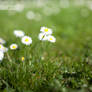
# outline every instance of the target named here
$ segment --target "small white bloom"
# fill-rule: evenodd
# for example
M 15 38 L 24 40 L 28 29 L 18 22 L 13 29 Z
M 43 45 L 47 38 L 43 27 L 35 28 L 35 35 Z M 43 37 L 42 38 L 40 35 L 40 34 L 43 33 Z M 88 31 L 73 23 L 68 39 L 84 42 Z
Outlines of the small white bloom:
M 47 39 L 47 38 L 46 34 L 42 33 L 40 33 L 38 37 L 40 39 L 38 40 L 46 41 Z
M 24 9 L 24 5 L 22 4 L 17 4 L 14 6 L 14 10 L 18 12 L 22 12 Z
M 18 37 L 22 37 L 26 34 L 22 31 L 20 30 L 15 30 L 14 33 L 15 36 Z
M 32 38 L 28 36 L 26 36 L 22 37 L 22 40 L 21 40 L 23 44 L 28 45 L 32 44 Z
M 51 35 L 52 33 L 52 29 L 45 27 L 41 27 L 40 31 L 46 34 L 47 35 Z
M 2 61 L 4 57 L 4 54 L 1 50 L 0 52 L 0 61 Z
M 56 42 L 56 38 L 53 36 L 49 35 L 48 37 L 48 41 L 52 42 L 53 43 L 54 43 Z
M 29 11 L 29 13 L 28 11 L 26 15 L 27 19 L 33 20 L 31 19 L 35 19 L 35 13 L 33 11 Z
M 7 42 L 1 38 L 0 39 L 0 44 L 5 44 Z
M 18 47 L 18 45 L 16 44 L 11 44 L 10 47 L 11 50 L 16 50 Z

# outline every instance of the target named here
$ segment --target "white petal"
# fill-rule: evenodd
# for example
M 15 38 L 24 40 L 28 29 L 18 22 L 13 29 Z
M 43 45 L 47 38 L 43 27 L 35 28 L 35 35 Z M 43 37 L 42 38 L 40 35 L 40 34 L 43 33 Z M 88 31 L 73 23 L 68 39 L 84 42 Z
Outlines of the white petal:
M 1 50 L 0 52 L 0 61 L 2 61 L 4 57 L 4 54 Z

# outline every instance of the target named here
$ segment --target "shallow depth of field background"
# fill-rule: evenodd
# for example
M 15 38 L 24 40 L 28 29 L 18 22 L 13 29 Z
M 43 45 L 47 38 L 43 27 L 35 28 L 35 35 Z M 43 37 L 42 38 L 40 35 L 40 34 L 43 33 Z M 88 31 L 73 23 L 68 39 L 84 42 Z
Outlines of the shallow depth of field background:
M 91 92 L 92 90 L 92 67 L 91 69 L 92 63 L 92 1 L 90 0 L 51 0 L 45 1 L 47 0 L 23 1 L 13 1 L 9 0 L 11 1 L 6 1 L 4 2 L 0 1 L 0 37 L 6 40 L 6 42 L 5 46 L 9 47 L 9 45 L 13 43 L 17 43 L 19 45 L 20 49 L 19 51 L 13 52 L 9 50 L 9 54 L 12 59 L 12 63 L 8 61 L 7 56 L 0 64 L 0 88 L 1 92 Z M 56 38 L 57 39 L 56 43 L 53 44 L 44 42 L 42 43 L 39 42 L 38 35 L 40 32 L 40 27 L 45 26 L 50 28 L 53 29 L 53 34 Z M 24 46 L 20 43 L 20 39 L 18 39 L 14 36 L 13 32 L 15 29 L 22 30 L 29 36 L 33 38 L 33 42 L 31 47 L 24 48 Z M 27 58 L 24 64 L 20 59 L 24 54 L 26 51 L 28 56 Z

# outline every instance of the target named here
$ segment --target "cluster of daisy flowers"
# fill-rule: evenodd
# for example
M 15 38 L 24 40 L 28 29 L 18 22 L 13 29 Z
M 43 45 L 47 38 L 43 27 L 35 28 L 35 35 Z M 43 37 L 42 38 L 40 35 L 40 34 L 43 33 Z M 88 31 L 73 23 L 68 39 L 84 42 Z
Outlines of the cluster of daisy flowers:
M 38 36 L 39 40 L 46 41 L 48 41 L 54 43 L 56 42 L 56 38 L 52 35 L 53 31 L 52 33 L 52 29 L 45 27 L 41 27 L 40 31 L 42 32 L 38 34 L 40 35 Z
M 41 30 L 41 32 L 38 37 L 39 37 L 39 40 L 44 41 L 48 41 L 54 43 L 56 42 L 56 38 L 53 36 L 52 35 L 52 29 L 45 27 L 41 27 L 40 32 Z M 21 43 L 27 46 L 30 46 L 32 43 L 32 38 L 28 36 L 26 36 L 24 32 L 21 30 L 14 30 L 14 34 L 16 37 L 21 39 Z M 2 61 L 4 57 L 4 53 L 8 51 L 8 48 L 7 48 L 3 45 L 7 42 L 1 38 L 0 39 L 0 61 Z M 15 50 L 19 48 L 18 44 L 14 43 L 12 43 L 9 48 L 11 49 L 9 50 Z M 26 58 L 22 57 L 22 61 Z
M 14 30 L 14 35 L 17 37 L 21 38 L 21 42 L 26 45 L 31 45 L 32 43 L 32 38 L 28 36 L 26 36 L 24 32 L 21 30 Z M 10 49 L 12 50 L 16 50 L 18 47 L 19 46 L 15 43 L 14 43 L 10 45 Z

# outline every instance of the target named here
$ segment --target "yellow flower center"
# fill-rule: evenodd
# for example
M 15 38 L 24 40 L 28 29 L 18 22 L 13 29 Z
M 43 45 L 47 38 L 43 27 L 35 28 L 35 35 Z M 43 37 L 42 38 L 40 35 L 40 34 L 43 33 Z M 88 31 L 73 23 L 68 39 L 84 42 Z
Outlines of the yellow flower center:
M 23 61 L 26 59 L 23 57 L 20 59 Z
M 46 27 L 45 32 L 48 32 L 48 29 Z
M 21 34 L 23 32 L 18 32 L 18 34 Z
M 53 40 L 51 37 L 50 40 Z
M 17 47 L 15 46 L 11 47 L 14 49 Z
M 28 42 L 29 40 L 30 39 L 25 39 L 25 42 Z
M 0 49 L 2 47 L 0 44 Z

